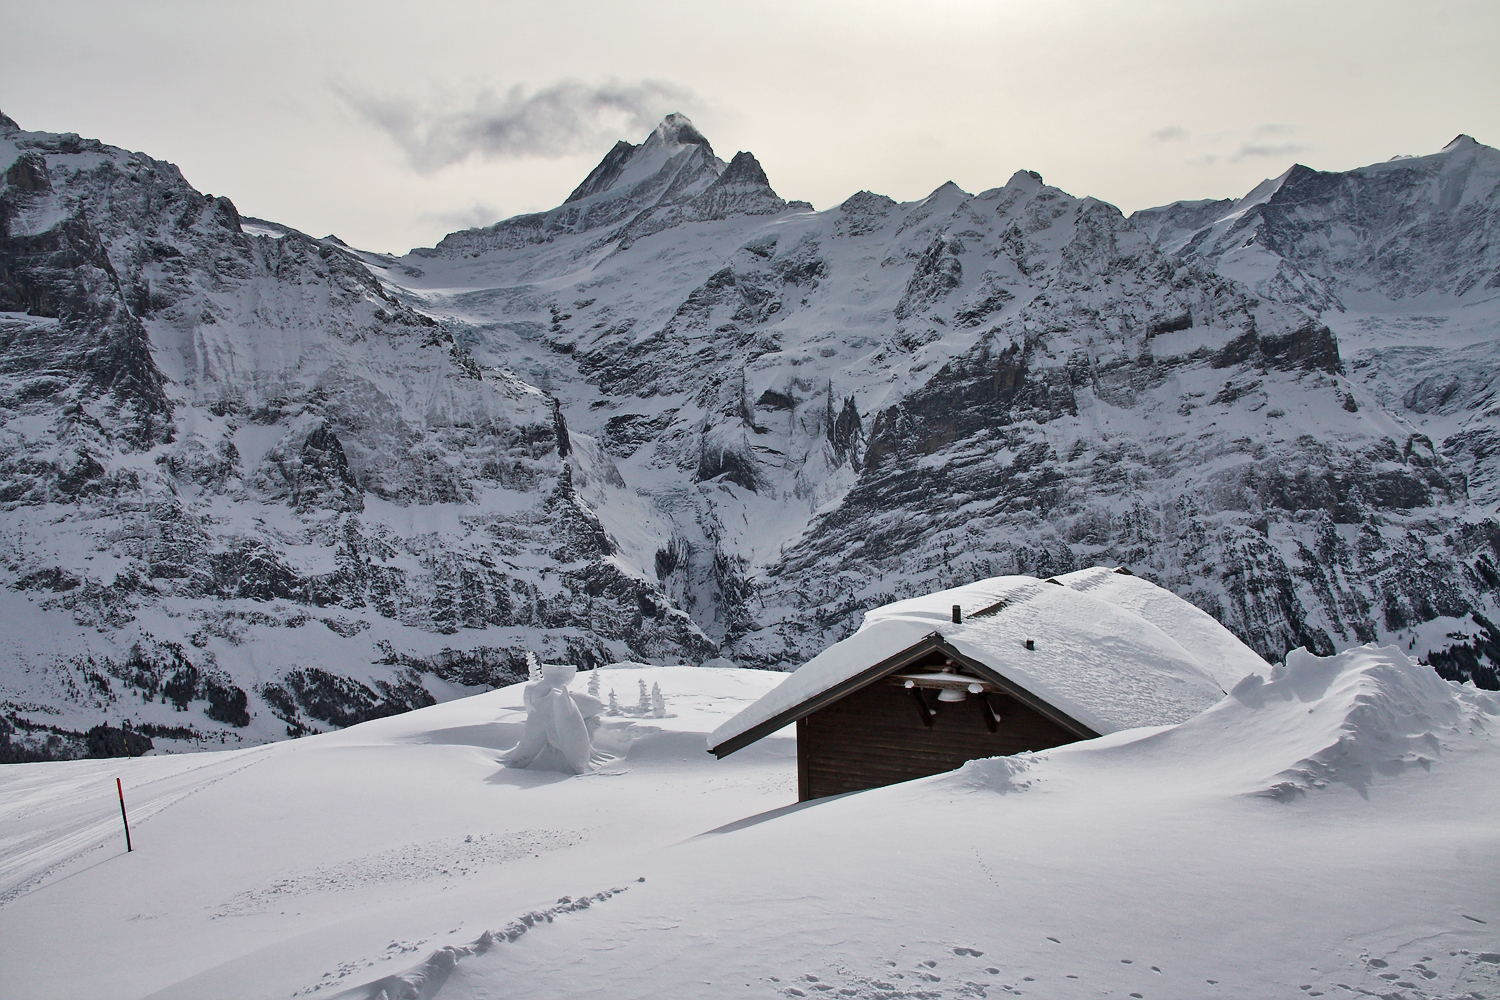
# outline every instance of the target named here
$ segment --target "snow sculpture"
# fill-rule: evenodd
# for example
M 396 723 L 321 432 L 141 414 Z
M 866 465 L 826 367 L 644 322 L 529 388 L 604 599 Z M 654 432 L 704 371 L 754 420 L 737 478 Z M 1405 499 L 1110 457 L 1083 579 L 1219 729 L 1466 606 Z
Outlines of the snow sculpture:
M 575 774 L 587 773 L 598 761 L 609 758 L 594 751 L 591 735 L 603 707 L 601 700 L 586 694 L 567 691 L 567 686 L 576 674 L 576 667 L 571 664 L 544 664 L 538 666 L 539 679 L 525 685 L 524 696 L 527 717 L 519 744 L 501 755 L 500 762 L 508 767 L 523 768 L 535 765 L 541 769 L 563 770 Z M 550 747 L 555 753 L 545 753 Z

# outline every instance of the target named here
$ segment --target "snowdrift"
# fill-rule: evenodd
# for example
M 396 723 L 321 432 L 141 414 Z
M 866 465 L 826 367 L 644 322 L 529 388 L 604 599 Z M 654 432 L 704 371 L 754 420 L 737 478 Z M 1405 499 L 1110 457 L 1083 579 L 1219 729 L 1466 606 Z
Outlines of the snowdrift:
M 796 807 L 793 740 L 780 733 L 719 762 L 701 751 L 705 734 L 764 694 L 776 677 L 757 671 L 629 666 L 600 671 L 601 690 L 628 704 L 642 681 L 665 691 L 670 717 L 614 720 L 630 736 L 622 762 L 582 778 L 504 770 L 494 762 L 521 722 L 518 686 L 319 736 L 237 752 L 21 765 L 0 772 L 0 997 L 145 996 L 165 998 L 592 996 L 704 997 L 1088 997 L 1495 996 L 1500 989 L 1499 911 L 1489 861 L 1500 848 L 1500 804 L 1492 793 L 1500 696 L 1443 681 L 1395 648 L 1362 647 L 1328 659 L 1302 655 L 1244 680 L 1213 706 L 1176 726 L 1129 730 L 1036 754 L 976 762 L 949 774 Z M 133 804 L 136 852 L 122 853 L 112 777 L 120 774 Z

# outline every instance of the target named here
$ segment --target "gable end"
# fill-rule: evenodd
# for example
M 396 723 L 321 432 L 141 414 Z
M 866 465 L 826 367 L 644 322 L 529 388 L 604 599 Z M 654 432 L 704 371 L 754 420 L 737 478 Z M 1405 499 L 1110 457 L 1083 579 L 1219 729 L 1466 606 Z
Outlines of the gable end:
M 940 653 L 955 663 L 961 665 L 1034 711 L 1081 739 L 1097 738 L 1100 734 L 1006 678 L 987 665 L 963 654 L 946 641 L 941 632 L 933 632 L 912 645 L 748 730 L 708 750 L 718 758 L 722 758 L 857 691 L 864 687 L 914 664 L 933 653 Z

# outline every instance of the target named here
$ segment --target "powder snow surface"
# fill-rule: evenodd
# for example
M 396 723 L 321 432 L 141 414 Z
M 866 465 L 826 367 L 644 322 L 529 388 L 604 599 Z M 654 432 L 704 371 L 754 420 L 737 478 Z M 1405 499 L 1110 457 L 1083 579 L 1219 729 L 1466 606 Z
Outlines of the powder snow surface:
M 793 742 L 785 731 L 719 762 L 702 753 L 703 733 L 765 691 L 774 675 L 731 669 L 618 667 L 600 672 L 602 694 L 634 707 L 642 681 L 662 687 L 670 717 L 608 720 L 620 761 L 583 778 L 499 768 L 494 757 L 519 731 L 521 689 L 516 686 L 322 736 L 233 752 L 10 766 L 0 771 L 0 997 L 421 997 L 462 1000 L 520 997 L 924 997 L 1480 997 L 1500 996 L 1500 906 L 1492 862 L 1500 848 L 1500 799 L 1493 795 L 1500 696 L 1445 682 L 1395 648 L 1362 647 L 1325 660 L 1299 653 L 1177 727 L 1133 730 L 1040 753 L 973 762 L 952 773 L 797 807 Z M 114 775 L 122 776 L 132 805 L 136 851 L 128 856 L 115 829 Z

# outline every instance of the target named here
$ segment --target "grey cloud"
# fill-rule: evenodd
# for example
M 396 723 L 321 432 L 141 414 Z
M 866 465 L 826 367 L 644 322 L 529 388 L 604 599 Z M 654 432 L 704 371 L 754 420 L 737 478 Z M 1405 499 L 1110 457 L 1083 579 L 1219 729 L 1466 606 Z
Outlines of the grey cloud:
M 1177 142 L 1186 141 L 1190 136 L 1189 130 L 1180 126 L 1169 126 L 1154 131 L 1148 134 L 1148 138 L 1155 142 Z
M 333 89 L 366 121 L 382 130 L 402 149 L 412 167 L 423 174 L 432 172 L 476 154 L 490 158 L 555 157 L 587 151 L 624 130 L 633 136 L 651 130 L 667 112 L 680 109 L 694 100 L 689 90 L 668 82 L 649 80 L 592 85 L 576 80 L 564 80 L 530 93 L 521 85 L 503 91 L 483 90 L 461 106 L 425 107 L 408 98 L 371 96 L 334 83 Z
M 417 215 L 418 221 L 434 223 L 445 227 L 445 232 L 461 229 L 486 227 L 503 217 L 501 210 L 486 203 L 477 202 L 467 208 L 447 210 L 425 211 Z
M 1251 158 L 1273 158 L 1293 156 L 1306 151 L 1312 147 L 1304 143 L 1292 142 L 1283 143 L 1246 143 L 1241 145 L 1233 158 L 1237 160 Z
M 1295 127 L 1291 125 L 1282 123 L 1265 123 L 1255 127 L 1251 132 L 1257 136 L 1271 136 L 1290 135 L 1296 131 Z

